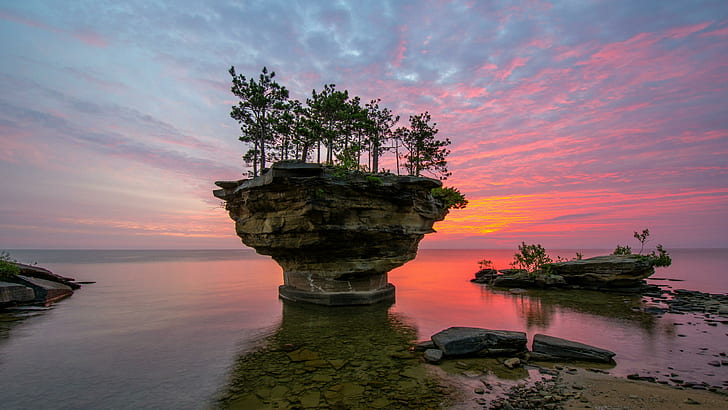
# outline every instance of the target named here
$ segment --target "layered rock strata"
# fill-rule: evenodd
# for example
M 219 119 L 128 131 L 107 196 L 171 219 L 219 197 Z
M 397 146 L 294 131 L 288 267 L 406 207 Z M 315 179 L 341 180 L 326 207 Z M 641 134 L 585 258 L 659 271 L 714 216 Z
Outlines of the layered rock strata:
M 537 360 L 552 360 L 556 361 L 561 360 L 584 361 L 594 362 L 611 363 L 615 354 L 614 352 L 604 349 L 573 341 L 537 333 L 534 337 L 532 347 L 533 352 L 531 357 Z
M 0 282 L 0 306 L 8 306 L 20 304 L 36 304 L 47 305 L 64 298 L 72 295 L 74 289 L 78 289 L 82 286 L 76 282 L 73 278 L 64 277 L 53 273 L 45 268 L 13 262 L 9 262 L 18 268 L 19 274 L 7 275 Z
M 654 273 L 654 268 L 649 259 L 639 255 L 606 255 L 586 259 L 555 263 L 551 265 L 553 274 L 561 276 L 567 284 L 585 287 L 610 288 L 621 288 L 638 286 L 648 277 Z
M 387 272 L 415 258 L 419 241 L 428 233 L 434 232 L 433 223 L 443 219 L 447 212 L 444 202 L 431 196 L 431 190 L 441 186 L 441 182 L 428 178 L 379 174 L 375 176 L 338 170 L 315 164 L 291 163 L 276 163 L 261 176 L 249 180 L 215 182 L 221 189 L 213 191 L 215 196 L 225 201 L 225 207 L 234 221 L 236 232 L 244 244 L 253 248 L 260 254 L 269 255 L 283 268 L 284 284 L 278 289 L 281 298 L 327 305 L 345 305 L 370 304 L 394 298 L 394 288 L 388 281 Z
M 495 330 L 467 327 L 451 327 L 435 334 L 431 339 L 435 346 L 447 356 L 464 356 L 468 355 L 485 356 L 500 356 L 517 354 L 526 351 L 527 338 L 526 333 L 514 331 Z

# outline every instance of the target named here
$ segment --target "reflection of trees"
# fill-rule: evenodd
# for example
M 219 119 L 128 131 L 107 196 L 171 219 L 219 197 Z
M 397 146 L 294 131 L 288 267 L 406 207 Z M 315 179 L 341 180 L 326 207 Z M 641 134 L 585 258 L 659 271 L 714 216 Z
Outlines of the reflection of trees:
M 282 320 L 279 328 L 264 340 L 259 349 L 242 354 L 237 360 L 228 385 L 220 398 L 219 406 L 235 408 L 282 408 L 302 406 L 323 406 L 349 408 L 406 408 L 413 406 L 418 408 L 437 407 L 447 398 L 445 389 L 435 380 L 427 376 L 419 358 L 408 350 L 416 338 L 416 329 L 401 316 L 392 312 L 386 304 L 333 308 L 284 302 Z
M 513 295 L 513 301 L 520 316 L 526 319 L 526 328 L 530 330 L 533 326 L 548 327 L 557 311 L 556 306 L 555 305 L 542 303 L 540 299 L 519 295 Z

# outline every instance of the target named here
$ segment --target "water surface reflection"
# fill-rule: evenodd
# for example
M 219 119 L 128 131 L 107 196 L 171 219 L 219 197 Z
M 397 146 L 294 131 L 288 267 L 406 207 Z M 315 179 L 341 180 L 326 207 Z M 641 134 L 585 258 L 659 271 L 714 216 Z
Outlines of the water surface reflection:
M 448 387 L 429 374 L 426 367 L 410 349 L 417 336 L 416 329 L 403 315 L 393 312 L 387 304 L 367 306 L 331 308 L 285 302 L 280 325 L 269 335 L 261 340 L 257 350 L 245 352 L 237 359 L 229 385 L 220 400 L 221 407 L 231 408 L 275 408 L 328 406 L 334 408 L 435 408 L 448 403 Z

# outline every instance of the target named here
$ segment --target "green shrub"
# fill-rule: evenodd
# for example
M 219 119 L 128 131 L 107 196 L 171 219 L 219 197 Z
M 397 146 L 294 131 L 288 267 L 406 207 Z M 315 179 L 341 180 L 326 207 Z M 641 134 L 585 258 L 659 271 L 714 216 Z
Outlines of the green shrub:
M 665 250 L 661 244 L 658 244 L 656 248 L 658 253 L 656 254 L 654 250 L 648 257 L 649 257 L 653 267 L 666 267 L 670 266 L 672 261 L 669 253 Z
M 613 251 L 613 255 L 630 255 L 632 254 L 631 249 L 629 246 L 625 246 L 617 245 L 616 249 Z
M 0 254 L 0 279 L 6 279 L 20 273 L 20 268 L 13 263 L 17 261 L 10 257 L 9 253 L 3 250 Z
M 479 261 L 478 262 L 481 271 L 482 270 L 489 269 L 493 269 L 493 264 L 491 260 L 484 259 Z
M 382 179 L 379 177 L 371 175 L 367 175 L 366 178 L 368 184 L 378 186 L 382 184 Z
M 643 229 L 642 233 L 634 232 L 633 237 L 639 241 L 641 245 L 641 247 L 639 253 L 641 255 L 644 249 L 644 246 L 650 234 L 648 229 Z
M 666 267 L 671 265 L 672 261 L 668 253 L 660 243 L 656 246 L 657 253 L 654 251 L 647 255 L 642 255 L 644 248 L 644 246 L 650 234 L 648 229 L 644 229 L 641 233 L 635 231 L 633 237 L 640 242 L 641 246 L 638 256 L 645 260 L 649 261 L 650 265 L 656 267 Z M 631 255 L 632 253 L 630 246 L 624 246 L 618 245 L 613 254 L 616 255 Z
M 433 188 L 431 191 L 432 196 L 443 201 L 447 209 L 453 208 L 456 209 L 462 209 L 466 207 L 468 203 L 467 199 L 460 193 L 458 189 L 449 187 L 444 187 L 442 188 Z
M 528 245 L 523 242 L 519 247 L 519 253 L 514 255 L 514 261 L 510 264 L 515 268 L 519 268 L 524 269 L 530 273 L 533 273 L 539 270 L 544 266 L 553 262 L 551 258 L 546 253 L 545 249 L 539 244 L 532 244 Z

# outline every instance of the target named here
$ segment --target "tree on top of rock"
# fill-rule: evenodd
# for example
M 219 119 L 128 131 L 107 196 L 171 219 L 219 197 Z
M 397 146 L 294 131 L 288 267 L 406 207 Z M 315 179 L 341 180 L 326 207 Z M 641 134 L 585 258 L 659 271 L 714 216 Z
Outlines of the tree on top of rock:
M 276 129 L 275 125 L 279 122 L 278 118 L 286 109 L 286 103 L 289 94 L 287 89 L 279 84 L 274 80 L 275 72 L 269 72 L 265 66 L 257 81 L 251 77 L 247 78 L 241 74 L 236 74 L 235 68 L 231 67 L 229 72 L 232 77 L 232 93 L 239 98 L 238 104 L 232 107 L 230 116 L 240 123 L 242 134 L 238 139 L 243 142 L 252 143 L 253 147 L 245 154 L 244 158 L 253 164 L 253 176 L 258 176 L 258 164 L 261 170 L 266 167 L 267 149 L 275 140 Z
M 450 151 L 446 148 L 451 142 L 449 139 L 441 140 L 434 138 L 439 131 L 436 127 L 436 123 L 430 124 L 431 117 L 428 111 L 414 116 L 410 116 L 410 128 L 401 127 L 396 130 L 396 137 L 402 144 L 406 151 L 404 155 L 405 163 L 405 167 L 410 175 L 416 176 L 420 176 L 423 171 L 429 172 L 443 179 L 445 179 L 452 174 L 448 172 L 446 158 Z
M 251 173 L 254 178 L 266 167 L 267 162 L 292 159 L 308 161 L 316 150 L 316 162 L 352 170 L 366 170 L 379 173 L 381 157 L 390 149 L 394 149 L 396 172 L 400 173 L 400 159 L 404 160 L 404 166 L 409 175 L 418 176 L 427 173 L 445 180 L 449 175 L 446 158 L 450 152 L 446 147 L 451 143 L 449 139 L 439 140 L 435 136 L 439 132 L 428 111 L 411 117 L 409 127 L 394 128 L 400 118 L 387 108 L 380 106 L 381 100 L 376 98 L 363 105 L 359 96 L 350 97 L 347 90 L 338 90 L 335 84 L 325 84 L 321 91 L 314 90 L 304 104 L 294 99 L 289 99 L 289 90 L 275 81 L 275 72 L 270 72 L 264 67 L 258 79 L 246 77 L 235 72 L 232 66 L 229 71 L 232 78 L 231 92 L 240 100 L 232 108 L 230 116 L 239 122 L 242 133 L 239 140 L 248 144 L 250 148 L 243 156 L 244 161 L 253 168 Z M 400 156 L 400 147 L 405 152 Z M 325 153 L 322 159 L 322 149 Z
M 320 92 L 313 90 L 311 98 L 307 99 L 307 103 L 311 116 L 319 125 L 318 129 L 320 133 L 318 141 L 326 146 L 326 154 L 325 163 L 332 165 L 334 160 L 334 153 L 341 149 L 341 141 L 346 134 L 350 112 L 348 91 L 342 91 L 336 90 L 336 84 L 326 84 Z
M 394 133 L 393 127 L 398 122 L 400 117 L 395 115 L 388 108 L 378 106 L 382 99 L 374 99 L 365 105 L 367 116 L 370 122 L 369 135 L 367 142 L 369 148 L 370 164 L 370 169 L 374 172 L 378 172 L 379 168 L 379 159 L 384 152 L 389 148 L 384 145 L 386 141 L 392 137 Z

